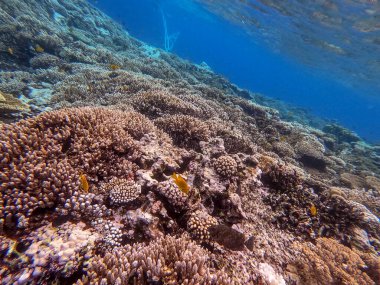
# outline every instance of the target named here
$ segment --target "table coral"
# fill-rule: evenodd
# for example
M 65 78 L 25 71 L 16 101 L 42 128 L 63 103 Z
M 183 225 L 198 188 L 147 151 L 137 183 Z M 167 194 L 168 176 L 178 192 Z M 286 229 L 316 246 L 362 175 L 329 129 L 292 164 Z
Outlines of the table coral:
M 206 123 L 196 118 L 186 115 L 169 115 L 155 120 L 154 123 L 168 133 L 176 144 L 182 147 L 199 148 L 199 142 L 208 140 L 210 136 L 210 132 L 209 127 Z
M 28 106 L 10 94 L 6 93 L 0 91 L 0 112 L 2 117 L 6 114 L 8 114 L 20 112 L 25 112 L 29 111 L 29 106 Z

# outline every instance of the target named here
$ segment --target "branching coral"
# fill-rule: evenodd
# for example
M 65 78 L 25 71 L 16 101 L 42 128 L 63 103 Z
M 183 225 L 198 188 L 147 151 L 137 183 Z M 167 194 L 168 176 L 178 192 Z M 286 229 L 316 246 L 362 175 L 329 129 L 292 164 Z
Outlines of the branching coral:
M 103 257 L 98 255 L 94 257 L 88 262 L 87 273 L 88 277 L 84 277 L 75 284 L 91 284 L 95 283 L 104 284 L 119 284 L 123 285 L 132 284 L 182 284 L 236 284 L 229 279 L 224 271 L 213 267 L 207 251 L 194 243 L 186 237 L 175 238 L 167 235 L 165 238 L 160 238 L 147 245 L 143 244 L 135 244 L 132 246 L 126 246 L 116 251 L 110 252 Z
M 13 1 L 3 1 L 0 10 L 0 63 L 5 71 L 0 71 L 0 89 L 4 92 L 22 96 L 22 100 L 29 103 L 31 116 L 49 108 L 88 106 L 108 106 L 104 108 L 82 108 L 62 109 L 12 124 L 0 126 L 0 277 L 4 283 L 24 283 L 149 284 L 253 284 L 292 281 L 284 273 L 285 265 L 299 257 L 293 265 L 299 272 L 299 280 L 318 284 L 319 278 L 307 279 L 304 274 L 319 270 L 333 283 L 348 283 L 350 273 L 357 283 L 370 283 L 365 274 L 375 281 L 379 279 L 378 263 L 373 254 L 380 248 L 378 209 L 379 148 L 363 144 L 361 139 L 333 127 L 334 136 L 298 123 L 285 123 L 280 120 L 277 111 L 252 103 L 253 94 L 239 88 L 213 72 L 204 64 L 197 66 L 164 51 L 153 48 L 131 37 L 120 27 L 85 1 Z M 317 239 L 322 236 L 333 237 L 356 249 L 365 266 L 346 248 L 332 240 Z M 355 190 L 330 192 L 325 189 L 345 183 Z M 255 101 L 278 107 L 278 102 L 266 100 L 255 94 Z M 289 248 L 295 239 L 300 247 Z M 20 113 L 7 119 L 14 120 L 25 113 Z M 346 265 L 333 264 L 333 258 Z M 316 245 L 306 244 L 305 240 L 312 240 Z M 7 99 L 0 95 L 0 105 Z
M 137 148 L 132 138 L 125 130 L 129 121 L 127 113 L 119 111 L 112 111 L 100 108 L 89 108 L 77 109 L 73 108 L 43 114 L 37 117 L 9 125 L 1 125 L 0 140 L 1 144 L 0 165 L 2 170 L 0 188 L 5 207 L 0 212 L 6 227 L 27 227 L 29 217 L 34 216 L 40 220 L 47 209 L 57 207 L 57 203 L 64 204 L 67 198 L 71 197 L 75 191 L 79 191 L 79 173 L 86 173 L 89 179 L 91 192 L 98 180 L 107 180 L 114 176 L 119 177 L 130 173 L 136 170 L 137 166 L 132 163 Z

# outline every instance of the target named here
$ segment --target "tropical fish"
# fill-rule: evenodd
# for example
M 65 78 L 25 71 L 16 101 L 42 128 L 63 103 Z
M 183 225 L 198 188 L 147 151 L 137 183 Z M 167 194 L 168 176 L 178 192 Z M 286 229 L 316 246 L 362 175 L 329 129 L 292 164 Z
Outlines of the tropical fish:
M 121 68 L 119 65 L 114 64 L 110 64 L 109 67 L 111 70 L 117 70 Z
M 173 173 L 172 176 L 171 176 L 174 181 L 174 182 L 183 193 L 188 194 L 190 189 L 190 187 L 187 183 L 185 179 L 180 175 L 175 173 Z
M 89 191 L 89 184 L 87 179 L 85 175 L 86 174 L 81 174 L 79 177 L 80 182 L 80 186 L 87 194 Z
M 231 250 L 244 250 L 245 245 L 251 252 L 253 249 L 253 236 L 247 238 L 246 235 L 226 225 L 221 224 L 217 225 L 209 226 L 208 230 L 210 234 L 211 239 L 216 242 Z
M 310 209 L 309 208 L 311 216 L 314 217 L 317 215 L 317 209 L 315 205 L 313 204 L 311 204 Z
M 37 44 L 34 49 L 36 52 L 40 53 L 44 52 L 44 48 L 42 47 L 38 44 Z
M 10 55 L 13 55 L 14 53 L 13 48 L 9 47 L 7 50 Z

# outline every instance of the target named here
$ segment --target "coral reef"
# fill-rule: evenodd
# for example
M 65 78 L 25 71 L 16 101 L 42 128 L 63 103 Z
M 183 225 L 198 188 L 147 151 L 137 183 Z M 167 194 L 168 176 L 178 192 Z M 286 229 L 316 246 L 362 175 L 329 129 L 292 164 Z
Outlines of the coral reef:
M 148 46 L 132 37 L 110 19 L 85 1 L 13 1 L 2 1 L 0 8 L 0 107 L 2 111 L 0 133 L 0 279 L 3 284 L 245 284 L 375 284 L 379 278 L 380 226 L 379 218 L 380 164 L 380 148 L 365 142 L 349 131 L 334 124 L 318 130 L 310 125 L 323 127 L 323 122 L 273 100 L 241 89 L 203 65 L 195 65 L 165 51 Z

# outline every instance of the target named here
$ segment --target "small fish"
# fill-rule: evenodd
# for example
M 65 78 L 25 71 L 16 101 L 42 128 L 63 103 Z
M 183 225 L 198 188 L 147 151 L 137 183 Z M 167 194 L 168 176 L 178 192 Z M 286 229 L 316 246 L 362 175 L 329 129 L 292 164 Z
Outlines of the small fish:
M 219 225 L 214 225 L 209 227 L 208 230 L 210 234 L 211 239 L 216 242 L 231 250 L 235 250 L 239 251 L 244 250 L 245 245 L 249 250 L 253 251 L 253 235 L 247 239 L 246 235 L 226 225 L 221 224 Z
M 110 64 L 109 67 L 110 69 L 115 71 L 116 70 L 120 69 L 121 67 L 121 66 L 114 64 Z
M 311 204 L 310 209 L 309 208 L 311 216 L 314 217 L 317 215 L 317 209 L 315 205 L 313 204 Z
M 37 44 L 34 49 L 36 52 L 40 53 L 44 52 L 44 48 L 42 47 L 38 44 Z
M 279 142 L 285 142 L 286 140 L 286 136 L 280 136 L 279 140 L 281 141 Z
M 180 175 L 175 173 L 173 173 L 172 176 L 171 176 L 174 181 L 174 182 L 182 192 L 188 195 L 190 188 L 190 187 L 187 183 L 185 179 Z
M 7 50 L 10 55 L 13 55 L 14 53 L 14 52 L 13 48 L 9 47 Z
M 89 184 L 87 179 L 85 175 L 86 174 L 81 174 L 79 177 L 80 182 L 80 186 L 87 194 L 89 191 Z

